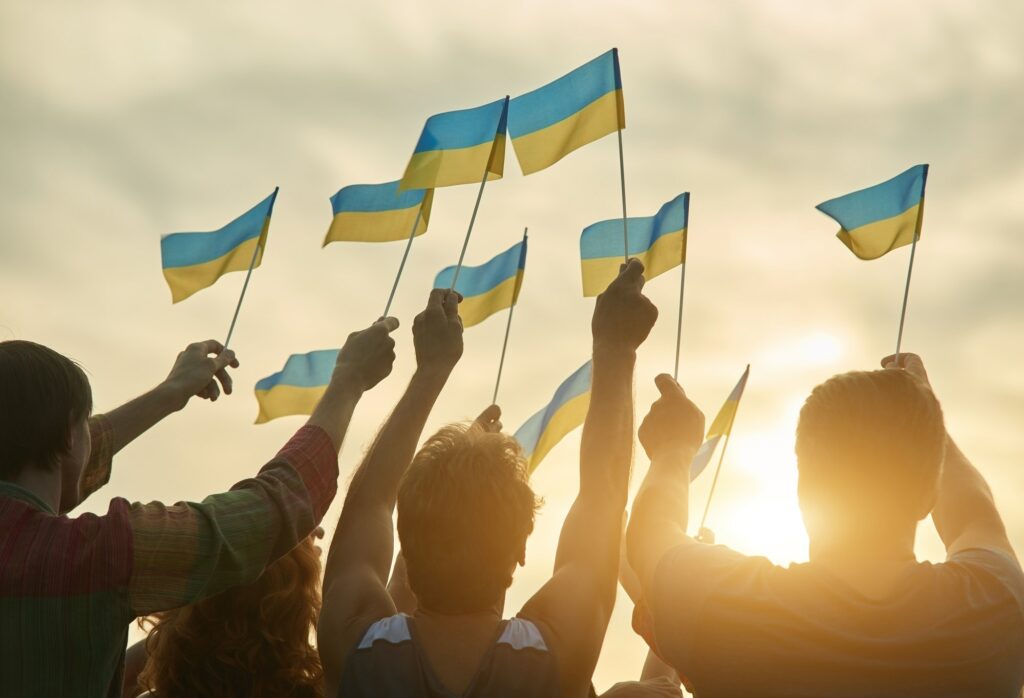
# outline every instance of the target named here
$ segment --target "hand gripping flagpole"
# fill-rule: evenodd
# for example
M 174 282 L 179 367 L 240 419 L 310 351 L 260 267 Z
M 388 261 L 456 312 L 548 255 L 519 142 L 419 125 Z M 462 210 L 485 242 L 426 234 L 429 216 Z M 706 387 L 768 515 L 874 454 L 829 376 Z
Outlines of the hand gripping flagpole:
M 711 502 L 719 476 L 728 444 L 731 437 L 732 429 L 739 406 L 737 403 L 736 409 L 731 416 L 718 462 L 709 492 L 708 497 L 698 530 L 699 535 L 704 528 Z M 749 363 L 746 370 L 749 371 Z
M 514 296 L 509 311 L 506 328 L 499 364 L 495 386 L 491 404 L 497 404 L 498 395 L 508 343 L 512 321 L 513 312 L 516 305 L 517 298 Z M 528 228 L 524 228 L 524 233 L 523 240 L 525 245 L 527 238 Z
M 624 242 L 624 260 L 628 262 L 629 256 L 629 245 L 626 202 L 626 194 L 624 168 L 622 130 L 620 127 L 617 131 L 620 172 L 621 195 L 622 205 L 623 236 Z
M 895 364 L 899 366 L 900 353 L 903 330 L 908 301 L 911 278 L 917 241 L 920 233 L 916 230 L 914 236 L 912 243 L 907 276 L 901 311 L 895 355 Z
M 404 269 L 422 215 L 422 202 L 417 212 L 399 267 L 382 316 L 380 317 L 387 317 L 396 293 L 398 285 Z

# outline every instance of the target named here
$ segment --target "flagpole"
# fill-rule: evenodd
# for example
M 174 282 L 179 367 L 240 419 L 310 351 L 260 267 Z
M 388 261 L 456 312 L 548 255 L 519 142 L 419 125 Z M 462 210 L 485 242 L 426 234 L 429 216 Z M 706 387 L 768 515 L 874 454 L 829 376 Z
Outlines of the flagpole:
M 227 348 L 230 342 L 238 317 L 241 305 L 243 301 L 257 257 L 261 248 L 261 238 L 259 238 L 256 245 L 245 279 L 238 302 L 236 306 L 232 320 L 223 346 Z
M 473 227 L 486 182 L 488 178 L 490 162 L 488 161 L 478 192 L 467 231 L 457 264 L 449 290 L 454 290 L 462 267 Z
M 513 312 L 516 305 L 516 297 L 514 296 L 513 301 L 510 307 L 502 348 L 494 391 L 492 400 L 492 404 L 496 405 L 503 369 L 505 359 L 512 321 Z M 524 244 L 527 239 L 528 228 L 524 228 L 524 237 L 523 235 Z
M 414 221 L 400 264 L 397 274 L 395 279 L 382 317 L 387 317 L 398 287 L 399 281 L 401 277 L 421 218 L 422 212 L 422 202 Z
M 678 374 L 680 358 L 681 340 L 681 329 L 683 313 L 683 306 L 685 283 L 686 251 L 688 240 L 688 230 L 683 237 L 683 241 L 681 259 L 681 271 L 677 326 L 677 331 L 674 370 L 673 376 L 674 380 L 678 381 Z
M 627 220 L 626 197 L 623 148 L 622 129 L 617 129 L 620 172 L 621 195 L 622 205 L 623 237 L 624 241 L 624 258 L 628 263 L 629 255 L 629 245 Z
M 915 235 L 913 239 L 903 300 L 899 325 L 898 335 L 895 356 L 895 363 L 899 367 L 899 361 L 903 330 L 908 300 L 915 253 L 918 235 L 915 231 Z
M 708 497 L 698 530 L 698 534 L 704 528 L 711 502 L 723 463 L 725 454 L 731 435 L 732 426 L 735 419 L 735 411 L 730 420 L 726 433 L 725 440 L 720 455 L 719 461 L 717 465 Z

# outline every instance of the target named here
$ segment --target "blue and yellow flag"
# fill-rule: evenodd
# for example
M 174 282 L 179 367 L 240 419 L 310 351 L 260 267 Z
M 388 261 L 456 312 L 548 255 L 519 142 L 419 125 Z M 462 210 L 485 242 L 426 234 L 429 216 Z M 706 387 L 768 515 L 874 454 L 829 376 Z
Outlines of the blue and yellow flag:
M 876 259 L 899 247 L 911 244 L 920 235 L 923 216 L 925 188 L 929 165 L 921 164 L 912 167 L 886 182 L 823 202 L 815 207 L 839 223 L 842 229 L 836 235 L 858 258 L 866 260 Z
M 708 431 L 706 438 L 691 462 L 690 479 L 694 480 L 708 465 L 719 442 L 730 433 L 749 374 L 749 364 L 720 410 Z
M 279 417 L 290 415 L 310 415 L 318 403 L 324 393 L 333 373 L 339 352 L 338 348 L 290 355 L 282 370 L 258 381 L 255 387 L 255 392 L 260 408 L 256 423 L 263 423 Z
M 552 165 L 573 151 L 612 132 L 625 128 L 624 105 L 617 49 L 612 49 L 566 75 L 542 87 L 513 99 L 509 105 L 508 128 L 523 173 L 529 175 Z
M 481 322 L 491 315 L 515 304 L 518 298 L 524 276 L 527 248 L 526 238 L 479 267 L 462 266 L 454 289 L 464 296 L 459 306 L 459 313 L 465 328 Z M 441 271 L 436 277 L 434 283 L 434 288 L 450 288 L 456 267 L 450 266 Z
M 688 217 L 689 193 L 683 193 L 662 206 L 655 216 L 628 218 L 629 245 L 628 256 L 637 258 L 645 265 L 644 277 L 648 280 L 680 264 L 685 263 Z M 624 258 L 623 220 L 618 218 L 592 224 L 583 230 L 580 241 L 583 288 L 584 296 L 596 296 L 605 290 L 610 282 L 616 278 Z
M 161 238 L 161 252 L 163 273 L 171 289 L 173 302 L 176 303 L 213 284 L 225 273 L 248 270 L 250 266 L 257 267 L 261 264 L 278 187 L 273 193 L 254 207 L 219 230 L 207 232 L 172 233 Z
M 560 385 L 548 405 L 528 419 L 513 436 L 521 445 L 530 472 L 534 471 L 544 457 L 562 438 L 585 421 L 590 404 L 591 388 L 592 362 L 588 361 Z
M 323 245 L 337 241 L 382 242 L 408 239 L 416 224 L 415 236 L 421 235 L 427 230 L 432 202 L 433 190 L 416 189 L 400 192 L 398 180 L 389 183 L 367 185 L 361 184 L 344 187 L 330 198 L 334 216 L 324 241 Z
M 500 178 L 503 174 L 508 106 L 509 98 L 505 98 L 480 107 L 437 114 L 428 118 L 399 186 L 400 190 L 423 189 L 480 182 L 487 171 L 487 180 Z

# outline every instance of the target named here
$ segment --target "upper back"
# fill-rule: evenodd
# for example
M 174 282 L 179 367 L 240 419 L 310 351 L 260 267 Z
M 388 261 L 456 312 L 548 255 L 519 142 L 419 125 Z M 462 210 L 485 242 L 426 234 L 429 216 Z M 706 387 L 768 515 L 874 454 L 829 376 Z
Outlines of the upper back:
M 552 656 L 537 626 L 528 620 L 515 618 L 502 622 L 465 690 L 459 694 L 449 691 L 435 672 L 429 661 L 414 619 L 401 613 L 375 622 L 365 633 L 346 661 L 339 695 L 348 698 L 403 698 L 407 696 L 422 696 L 430 698 L 450 698 L 457 695 L 467 698 L 500 698 L 516 696 L 554 697 L 559 695 L 557 670 Z
M 0 647 L 0 670 L 5 694 L 24 696 L 59 696 L 71 685 L 80 695 L 120 695 L 120 675 L 130 619 L 128 583 L 131 572 L 131 532 L 127 522 L 127 502 L 115 500 L 106 516 L 85 515 L 72 519 L 47 512 L 24 491 L 7 483 L 0 484 Z
M 652 608 L 657 642 L 662 652 L 685 674 L 703 698 L 728 695 L 847 696 L 896 696 L 975 695 L 1017 697 L 1024 682 L 1024 575 L 1015 561 L 999 553 L 983 550 L 964 551 L 942 564 L 920 563 L 913 565 L 885 599 L 869 599 L 810 563 L 779 569 L 763 558 L 747 558 L 721 546 L 688 545 L 670 552 L 659 568 Z

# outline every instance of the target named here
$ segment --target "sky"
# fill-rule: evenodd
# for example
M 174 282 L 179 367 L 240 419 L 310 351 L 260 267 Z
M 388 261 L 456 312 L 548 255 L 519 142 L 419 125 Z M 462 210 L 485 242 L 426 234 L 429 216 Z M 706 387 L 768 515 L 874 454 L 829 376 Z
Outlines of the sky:
M 382 312 L 403 244 L 320 244 L 330 221 L 329 198 L 339 187 L 400 178 L 426 116 L 532 90 L 615 46 L 620 52 L 627 122 L 623 137 L 629 214 L 647 215 L 684 190 L 692 193 L 680 381 L 710 420 L 748 362 L 752 371 L 708 518 L 721 543 L 786 564 L 808 558 L 797 502 L 793 434 L 799 409 L 810 389 L 836 372 L 871 368 L 894 349 L 909 249 L 869 262 L 856 260 L 834 236 L 836 225 L 813 208 L 820 201 L 882 181 L 917 163 L 930 162 L 925 220 L 915 264 L 903 347 L 923 354 L 953 436 L 991 484 L 1017 550 L 1024 550 L 1024 512 L 1013 501 L 1024 488 L 1024 197 L 1024 4 L 1006 2 L 746 0 L 630 3 L 526 0 L 491 6 L 451 0 L 379 3 L 253 2 L 145 4 L 106 0 L 87 4 L 6 2 L 0 8 L 0 336 L 40 341 L 81 362 L 91 377 L 98 409 L 110 409 L 158 383 L 186 343 L 225 335 L 244 276 L 236 273 L 175 306 L 160 271 L 160 234 L 218 228 L 281 186 L 263 264 L 253 275 L 232 343 L 240 359 L 235 394 L 214 404 L 191 403 L 118 455 L 112 481 L 81 510 L 101 512 L 114 495 L 142 501 L 199 499 L 254 473 L 303 422 L 295 416 L 255 427 L 254 382 L 280 369 L 288 354 L 335 347 Z M 504 179 L 487 184 L 466 262 L 479 265 L 531 230 L 526 279 L 512 329 L 500 403 L 510 431 L 543 406 L 559 382 L 588 358 L 591 300 L 581 297 L 577 240 L 582 227 L 620 214 L 617 148 L 613 135 L 587 146 L 545 171 L 523 178 L 509 147 Z M 477 190 L 467 185 L 437 191 L 428 233 L 416 241 L 392 311 L 400 320 L 395 372 L 359 404 L 341 459 L 342 487 L 414 369 L 410 328 L 437 271 L 456 260 Z M 512 614 L 549 575 L 559 528 L 577 488 L 578 430 L 550 454 L 532 479 L 545 504 L 507 603 Z M 477 414 L 490 400 L 505 323 L 502 314 L 466 331 L 466 353 L 429 420 L 428 429 Z M 680 276 L 674 269 L 646 286 L 662 315 L 639 356 L 635 389 L 638 421 L 656 395 L 652 377 L 672 367 Z M 646 648 L 629 630 L 630 605 L 621 593 L 594 680 L 599 689 L 638 675 Z M 940 561 L 944 552 L 928 520 L 920 526 L 918 557 Z M 705 475 L 694 485 L 692 510 L 702 509 L 711 479 Z M 634 463 L 634 489 L 647 465 L 639 449 Z M 330 536 L 340 508 L 336 503 L 324 521 Z

